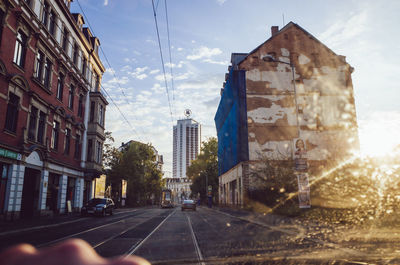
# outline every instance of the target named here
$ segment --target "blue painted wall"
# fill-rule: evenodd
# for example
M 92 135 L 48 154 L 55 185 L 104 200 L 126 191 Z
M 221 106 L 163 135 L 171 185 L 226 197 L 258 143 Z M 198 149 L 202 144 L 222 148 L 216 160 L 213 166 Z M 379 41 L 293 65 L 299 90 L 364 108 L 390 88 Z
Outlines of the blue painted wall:
M 218 108 L 217 112 L 214 119 L 216 125 L 218 140 L 218 157 L 219 175 L 223 174 L 240 162 L 249 160 L 248 147 L 247 112 L 246 101 L 245 71 L 231 69 Z

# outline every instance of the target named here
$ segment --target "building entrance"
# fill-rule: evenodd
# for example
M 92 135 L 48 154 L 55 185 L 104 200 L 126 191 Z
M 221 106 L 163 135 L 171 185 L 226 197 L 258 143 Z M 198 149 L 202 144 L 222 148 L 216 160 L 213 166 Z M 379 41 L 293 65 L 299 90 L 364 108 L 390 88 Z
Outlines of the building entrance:
M 34 216 L 34 212 L 38 210 L 39 192 L 40 177 L 41 171 L 35 169 L 29 168 L 25 168 L 24 181 L 22 194 L 21 209 L 21 218 L 29 218 Z
M 60 175 L 51 173 L 49 175 L 48 181 L 48 185 L 46 201 L 46 209 L 49 210 L 53 211 L 55 213 L 57 210 L 57 206 L 59 191 L 59 183 Z

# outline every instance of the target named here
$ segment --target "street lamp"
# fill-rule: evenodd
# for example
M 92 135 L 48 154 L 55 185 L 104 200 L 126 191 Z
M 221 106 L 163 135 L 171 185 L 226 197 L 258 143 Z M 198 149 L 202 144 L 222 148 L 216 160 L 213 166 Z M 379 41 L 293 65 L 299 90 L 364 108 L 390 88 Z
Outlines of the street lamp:
M 276 62 L 286 64 L 290 66 L 291 67 L 292 75 L 292 79 L 294 91 L 295 104 L 296 108 L 296 122 L 297 128 L 298 138 L 300 138 L 300 131 L 299 118 L 298 114 L 299 112 L 298 110 L 297 95 L 295 81 L 295 77 L 294 73 L 295 67 L 294 69 L 294 64 L 282 61 L 275 59 L 272 55 L 268 54 L 262 57 L 262 59 L 263 61 L 268 62 Z

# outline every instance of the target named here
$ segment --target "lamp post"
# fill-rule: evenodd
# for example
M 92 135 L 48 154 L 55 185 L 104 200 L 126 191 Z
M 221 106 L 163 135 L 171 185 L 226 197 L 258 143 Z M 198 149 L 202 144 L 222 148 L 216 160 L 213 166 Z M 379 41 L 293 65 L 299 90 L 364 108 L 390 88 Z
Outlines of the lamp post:
M 275 59 L 272 55 L 268 54 L 263 57 L 262 56 L 263 61 L 270 62 L 276 62 L 286 64 L 290 66 L 291 68 L 292 74 L 292 78 L 294 93 L 295 102 L 296 112 L 296 122 L 298 138 L 300 138 L 300 129 L 298 112 L 297 93 L 296 89 L 295 80 L 294 69 L 295 71 L 294 65 L 290 62 L 286 62 Z

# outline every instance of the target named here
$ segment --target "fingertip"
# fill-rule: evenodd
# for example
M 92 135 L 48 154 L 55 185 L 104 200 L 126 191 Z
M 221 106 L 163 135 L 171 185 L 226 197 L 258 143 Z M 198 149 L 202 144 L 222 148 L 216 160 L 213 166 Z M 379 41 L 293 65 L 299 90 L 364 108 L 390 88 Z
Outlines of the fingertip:
M 0 261 L 1 265 L 9 265 L 16 264 L 20 261 L 33 256 L 36 256 L 38 252 L 35 247 L 29 244 L 23 243 L 25 244 L 20 244 L 9 248 L 0 253 Z
M 141 257 L 132 255 L 121 258 L 120 258 L 112 260 L 111 264 L 109 265 L 151 265 L 151 263 L 145 259 Z

